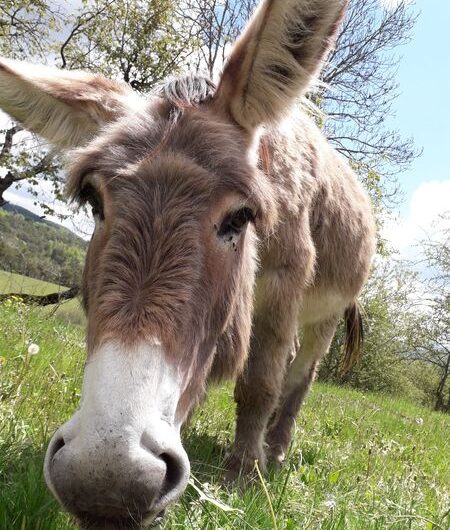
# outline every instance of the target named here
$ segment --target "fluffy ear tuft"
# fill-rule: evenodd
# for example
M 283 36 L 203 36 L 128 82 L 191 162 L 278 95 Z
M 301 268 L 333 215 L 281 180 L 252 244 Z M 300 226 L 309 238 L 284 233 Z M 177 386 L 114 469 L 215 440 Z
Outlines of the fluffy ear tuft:
M 22 124 L 29 130 L 40 135 L 61 149 L 78 146 L 97 131 L 101 126 L 117 118 L 129 108 L 137 105 L 138 96 L 128 86 L 108 80 L 102 76 L 79 71 L 67 71 L 0 58 L 0 108 Z
M 216 95 L 216 100 L 219 106 L 227 110 L 237 122 L 245 128 L 252 130 L 260 124 L 278 121 L 288 111 L 294 100 L 308 89 L 332 46 L 347 4 L 347 0 L 263 0 L 236 44 L 226 65 Z

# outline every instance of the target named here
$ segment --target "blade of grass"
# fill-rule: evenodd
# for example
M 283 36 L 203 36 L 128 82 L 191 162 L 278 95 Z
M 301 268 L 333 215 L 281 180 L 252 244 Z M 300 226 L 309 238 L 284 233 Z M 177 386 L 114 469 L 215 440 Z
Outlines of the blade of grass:
M 271 515 L 272 519 L 273 525 L 274 530 L 278 530 L 278 527 L 270 496 L 266 485 L 259 468 L 257 459 L 256 461 L 255 459 L 255 468 L 259 477 L 261 484 L 268 502 Z

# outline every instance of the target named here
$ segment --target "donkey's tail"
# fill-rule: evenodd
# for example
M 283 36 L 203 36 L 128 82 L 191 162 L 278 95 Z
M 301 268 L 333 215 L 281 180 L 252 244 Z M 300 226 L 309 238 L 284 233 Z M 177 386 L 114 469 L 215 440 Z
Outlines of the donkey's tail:
M 364 339 L 363 320 L 359 303 L 355 300 L 345 311 L 344 318 L 345 322 L 346 338 L 345 336 L 344 353 L 341 368 L 343 374 L 347 373 L 357 362 L 360 358 Z

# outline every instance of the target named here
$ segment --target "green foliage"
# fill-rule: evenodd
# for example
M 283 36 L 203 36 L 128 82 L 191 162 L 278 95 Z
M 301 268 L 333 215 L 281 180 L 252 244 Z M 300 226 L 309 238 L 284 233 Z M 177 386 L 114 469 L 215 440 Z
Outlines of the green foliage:
M 38 56 L 43 59 L 47 51 L 46 44 L 51 32 L 58 28 L 58 18 L 47 1 L 43 0 L 2 0 L 0 11 L 0 55 L 22 57 L 20 58 Z
M 449 417 L 400 400 L 316 383 L 297 422 L 296 434 L 284 469 L 263 477 L 279 530 L 317 529 L 326 530 L 394 529 L 399 530 L 448 529 L 450 522 L 448 508 L 449 475 L 448 445 Z M 0 530 L 76 530 L 66 514 L 62 513 L 46 488 L 42 475 L 42 463 L 47 444 L 55 429 L 71 416 L 78 404 L 84 359 L 84 330 L 75 326 L 62 324 L 37 310 L 18 304 L 0 304 Z M 270 529 L 274 527 L 266 494 L 259 481 L 246 491 L 221 485 L 225 453 L 232 439 L 234 424 L 232 389 L 228 386 L 211 391 L 207 402 L 196 414 L 190 427 L 184 434 L 184 442 L 192 464 L 191 484 L 178 504 L 169 510 L 161 529 L 229 530 Z M 31 341 L 41 348 L 37 355 L 30 356 L 26 352 Z
M 0 207 L 4 203 L 3 193 L 13 185 L 20 187 L 25 186 L 28 192 L 36 198 L 36 204 L 40 201 L 45 213 L 54 214 L 53 207 L 42 200 L 42 190 L 38 191 L 38 185 L 44 182 L 49 184 L 53 196 L 58 200 L 62 200 L 62 182 L 59 162 L 57 157 L 48 155 L 46 148 L 37 138 L 22 130 L 20 126 L 12 125 L 0 131 L 0 139 L 3 135 L 1 142 L 2 146 L 0 156 Z
M 54 3 L 43 0 L 2 0 L 0 10 L 0 55 L 16 59 L 25 59 L 35 62 L 47 62 L 50 52 L 51 44 L 60 30 L 61 17 L 55 8 Z M 37 186 L 42 181 L 48 182 L 51 186 L 52 195 L 59 200 L 62 196 L 61 190 L 62 186 L 59 163 L 55 156 L 49 156 L 47 148 L 33 136 L 25 132 L 19 127 L 9 123 L 6 129 L 0 130 L 0 207 L 4 201 L 3 192 L 14 185 L 19 186 L 25 186 L 28 191 L 37 198 L 39 194 Z M 47 199 L 40 197 L 39 201 L 46 212 L 53 215 L 54 211 Z
M 162 79 L 175 73 L 193 52 L 195 47 L 190 28 L 185 26 L 176 11 L 177 3 L 173 0 L 122 0 L 117 2 L 109 0 L 84 0 L 78 12 L 70 8 L 63 16 L 64 9 L 44 0 L 4 0 L 0 9 L 0 54 L 17 59 L 31 59 L 36 62 L 48 62 L 50 57 L 54 60 L 60 58 L 63 63 L 56 66 L 88 69 L 103 73 L 110 78 L 123 80 L 137 90 L 145 91 Z M 48 154 L 47 147 L 31 135 L 12 125 L 0 132 L 0 207 L 3 202 L 3 193 L 12 186 L 24 186 L 36 199 L 45 214 L 55 214 L 51 198 L 43 197 L 38 185 L 43 181 L 49 183 L 52 198 L 65 201 L 62 191 L 62 176 L 60 162 L 54 154 Z
M 86 0 L 76 20 L 70 20 L 68 26 L 73 28 L 62 54 L 64 61 L 72 68 L 94 69 L 103 73 L 110 78 L 123 80 L 137 90 L 142 91 L 148 90 L 157 82 L 174 73 L 192 51 L 193 42 L 189 34 L 183 31 L 183 25 L 176 12 L 177 3 L 172 0 L 125 0 L 113 3 L 109 0 Z
M 82 271 L 87 244 L 77 236 L 68 230 L 60 226 L 28 219 L 19 214 L 12 214 L 0 209 L 0 269 L 67 286 L 80 284 Z
M 440 376 L 435 392 L 436 398 L 435 409 L 450 412 L 450 210 L 438 219 L 434 227 L 435 234 L 422 242 L 422 246 L 425 258 L 424 263 L 427 267 L 427 272 L 425 283 L 428 293 L 426 304 L 426 315 L 418 327 L 417 332 L 420 342 L 411 358 L 417 362 L 427 363 L 435 368 Z
M 419 403 L 431 406 L 434 404 L 434 389 L 438 378 L 435 368 L 425 363 L 418 364 L 411 359 L 411 353 L 420 346 L 420 330 L 427 316 L 420 311 L 420 300 L 414 296 L 414 287 L 420 285 L 418 275 L 392 259 L 386 260 L 379 260 L 361 296 L 365 333 L 363 355 L 361 361 L 347 374 L 342 374 L 340 368 L 340 359 L 345 338 L 343 326 L 339 327 L 329 352 L 322 363 L 319 375 L 322 380 L 347 385 L 367 391 L 383 392 L 399 396 L 406 396 Z

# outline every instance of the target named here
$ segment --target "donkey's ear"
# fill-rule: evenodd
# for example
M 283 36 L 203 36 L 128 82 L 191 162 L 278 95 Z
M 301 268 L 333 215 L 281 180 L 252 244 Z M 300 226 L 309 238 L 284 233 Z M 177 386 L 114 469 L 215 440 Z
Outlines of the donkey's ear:
M 130 87 L 109 80 L 101 76 L 78 71 L 66 71 L 0 58 L 0 108 L 22 124 L 27 129 L 40 135 L 61 149 L 78 146 L 97 131 L 101 126 L 117 118 L 136 102 L 137 97 Z
M 263 0 L 235 45 L 223 72 L 215 98 L 218 105 L 228 111 L 237 122 L 248 130 L 252 130 L 260 124 L 274 122 L 280 119 L 287 111 L 297 96 L 305 92 L 314 79 L 332 46 L 347 4 L 347 0 Z

